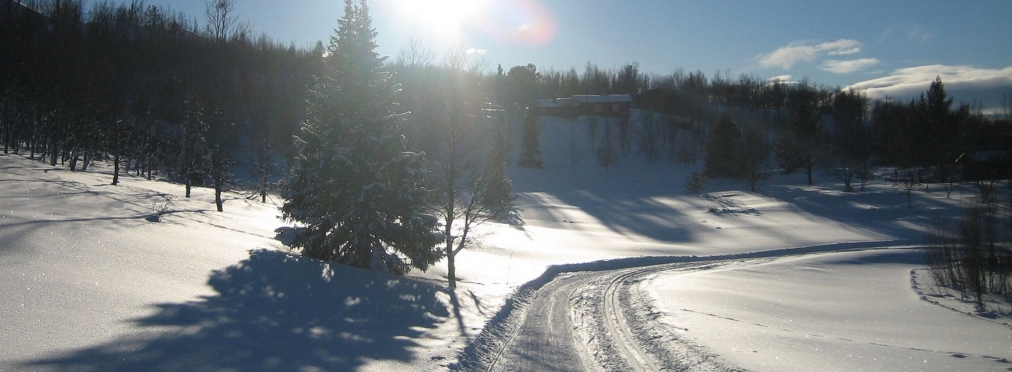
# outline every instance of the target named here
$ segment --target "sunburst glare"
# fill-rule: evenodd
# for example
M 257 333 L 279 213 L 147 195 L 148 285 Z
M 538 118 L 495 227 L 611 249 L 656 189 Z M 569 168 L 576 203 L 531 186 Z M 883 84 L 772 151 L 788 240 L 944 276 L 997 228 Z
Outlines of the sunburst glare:
M 548 9 L 537 0 L 391 0 L 404 24 L 419 33 L 419 37 L 437 43 L 453 43 L 465 41 L 472 35 L 482 35 L 514 44 L 529 45 L 542 45 L 547 43 L 554 37 L 556 24 Z
M 395 4 L 400 14 L 405 20 L 429 35 L 423 35 L 433 37 L 443 42 L 454 42 L 459 40 L 463 35 L 468 22 L 480 16 L 488 1 L 479 0 L 395 0 Z

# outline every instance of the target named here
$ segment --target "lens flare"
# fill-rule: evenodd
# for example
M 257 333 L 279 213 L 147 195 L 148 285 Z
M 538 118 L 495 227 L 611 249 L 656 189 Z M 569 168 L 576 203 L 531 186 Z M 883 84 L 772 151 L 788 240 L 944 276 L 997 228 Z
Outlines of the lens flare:
M 538 46 L 547 44 L 553 40 L 556 32 L 556 23 L 549 10 L 537 0 L 515 0 L 511 1 L 498 1 L 488 6 L 483 13 L 483 17 L 473 24 L 476 30 L 499 40 L 513 44 Z

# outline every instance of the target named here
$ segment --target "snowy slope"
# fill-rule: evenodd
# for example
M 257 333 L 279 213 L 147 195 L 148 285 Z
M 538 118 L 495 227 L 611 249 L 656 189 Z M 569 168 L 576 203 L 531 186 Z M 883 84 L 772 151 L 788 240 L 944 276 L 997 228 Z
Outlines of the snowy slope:
M 527 225 L 523 231 L 500 229 L 488 235 L 484 248 L 462 252 L 458 272 L 465 279 L 465 288 L 486 287 L 505 284 L 511 287 L 534 278 L 550 265 L 628 257 L 651 256 L 705 256 L 811 247 L 815 250 L 839 250 L 905 246 L 914 248 L 925 241 L 924 228 L 934 215 L 953 216 L 962 199 L 973 196 L 971 187 L 956 185 L 951 194 L 941 187 L 914 190 L 911 205 L 899 186 L 880 180 L 871 182 L 865 192 L 842 193 L 842 184 L 821 176 L 816 186 L 807 186 L 800 176 L 776 176 L 757 193 L 743 192 L 747 184 L 729 180 L 714 180 L 702 196 L 688 195 L 681 184 L 695 167 L 658 162 L 650 163 L 630 155 L 609 170 L 594 163 L 588 152 L 574 166 L 571 146 L 587 139 L 570 139 L 575 129 L 566 119 L 541 119 L 545 170 L 512 168 L 516 188 Z M 886 308 L 894 295 L 918 298 L 910 284 L 909 269 L 922 266 L 916 251 L 904 253 L 906 266 L 899 268 L 886 261 L 869 263 L 860 273 L 824 281 L 808 277 L 790 280 L 791 289 L 819 293 L 832 293 L 841 286 L 858 290 L 837 300 L 859 307 Z M 956 317 L 965 316 L 922 301 L 902 315 L 889 314 L 874 324 L 899 342 L 913 342 L 932 332 L 943 332 L 947 345 L 962 343 L 977 336 L 972 332 L 955 334 L 936 328 L 923 332 L 908 332 L 910 324 L 890 322 L 896 317 L 933 319 L 932 313 L 949 311 Z M 895 361 L 905 355 L 879 350 L 877 357 L 841 364 L 840 370 L 891 370 L 879 366 L 912 367 Z M 707 354 L 728 351 L 715 341 L 726 335 L 725 329 L 694 327 L 693 340 Z M 822 368 L 836 362 L 837 353 L 820 358 L 805 354 L 779 365 L 785 370 Z M 977 361 L 955 365 L 973 368 L 995 361 L 986 356 L 1005 357 L 1002 351 L 963 354 L 987 342 L 969 343 L 964 347 L 939 350 L 953 350 L 952 355 L 980 355 Z M 848 278 L 872 278 L 891 274 L 893 289 L 883 295 L 860 292 L 869 283 Z M 779 342 L 775 339 L 763 339 L 769 353 L 796 356 L 793 350 L 804 341 Z M 991 329 L 988 340 L 993 342 L 1011 334 L 1006 326 L 984 322 L 976 327 Z M 764 370 L 772 365 L 749 360 L 728 359 L 727 365 Z M 734 296 L 704 287 L 699 297 L 715 296 L 734 303 Z M 932 370 L 944 370 L 952 364 L 940 362 L 951 354 L 934 353 Z M 777 287 L 767 282 L 753 287 L 744 279 L 734 283 L 750 290 L 766 288 L 774 292 Z M 765 309 L 742 305 L 734 310 L 765 316 Z M 868 319 L 868 314 L 843 313 L 843 321 Z M 853 336 L 864 331 L 860 328 L 840 337 Z M 726 317 L 718 311 L 706 314 L 716 318 Z M 880 362 L 889 356 L 892 364 Z M 835 319 L 824 319 L 829 327 Z M 651 283 L 667 284 L 659 279 Z
M 437 285 L 292 257 L 273 238 L 273 230 L 281 225 L 276 207 L 245 200 L 239 195 L 229 194 L 224 213 L 215 212 L 211 190 L 197 188 L 191 200 L 183 199 L 181 186 L 163 182 L 152 182 L 126 177 L 120 186 L 107 186 L 111 178 L 104 172 L 74 173 L 13 155 L 0 155 L 0 281 L 6 284 L 0 288 L 0 370 L 108 371 L 293 370 L 384 370 L 407 367 L 425 371 L 438 367 L 439 355 L 452 355 L 447 346 L 454 337 L 431 337 L 433 330 L 443 326 L 443 334 L 459 333 L 456 324 L 447 321 L 453 313 L 452 299 Z M 151 222 L 153 212 L 164 210 L 159 222 Z
M 575 127 L 566 119 L 541 117 L 542 147 L 545 169 L 510 168 L 526 226 L 524 230 L 495 227 L 488 230 L 483 247 L 461 253 L 458 273 L 465 281 L 517 285 L 537 277 L 548 265 L 624 257 L 686 255 L 714 255 L 843 243 L 886 243 L 890 245 L 915 243 L 924 240 L 923 224 L 929 220 L 929 210 L 937 209 L 949 214 L 958 201 L 944 198 L 944 193 L 914 194 L 921 204 L 908 210 L 903 194 L 891 184 L 878 182 L 865 193 L 843 194 L 840 186 L 822 180 L 825 184 L 809 188 L 798 176 L 777 176 L 756 193 L 741 192 L 748 187 L 742 182 L 720 179 L 712 181 L 705 193 L 699 196 L 687 194 L 683 186 L 688 173 L 702 166 L 673 164 L 664 159 L 650 164 L 633 152 L 609 170 L 595 163 L 589 151 L 585 120 L 580 118 Z M 577 145 L 580 159 L 573 167 L 571 146 Z M 442 267 L 437 267 L 426 275 L 443 275 Z
M 275 206 L 246 201 L 240 195 L 230 194 L 223 213 L 216 213 L 209 190 L 196 189 L 194 199 L 183 199 L 181 186 L 126 177 L 122 186 L 107 186 L 110 178 L 103 168 L 78 174 L 13 155 L 0 155 L 0 279 L 7 283 L 0 292 L 4 305 L 0 310 L 0 370 L 433 370 L 452 365 L 467 343 L 475 338 L 520 285 L 539 277 L 552 265 L 641 256 L 704 256 L 812 247 L 831 249 L 915 245 L 923 241 L 923 227 L 933 214 L 950 215 L 971 189 L 958 187 L 948 199 L 945 190 L 914 191 L 912 209 L 900 189 L 884 181 L 874 181 L 866 192 L 843 194 L 842 186 L 824 178 L 811 188 L 796 176 L 777 176 L 754 194 L 738 181 L 714 180 L 700 197 L 684 192 L 683 181 L 695 167 L 661 161 L 649 163 L 632 153 L 606 171 L 590 154 L 584 123 L 543 117 L 541 137 L 545 169 L 510 168 L 526 224 L 522 230 L 493 224 L 477 229 L 481 242 L 458 255 L 459 288 L 454 294 L 445 289 L 445 264 L 400 278 L 295 258 L 272 239 L 274 229 L 282 225 Z M 808 266 L 862 269 L 842 277 L 794 275 L 785 290 L 827 294 L 871 284 L 851 278 L 892 277 L 886 294 L 840 292 L 839 299 L 880 309 L 895 297 L 912 295 L 907 275 L 917 260 L 847 266 L 814 259 Z M 765 369 L 767 361 L 737 357 L 718 332 L 692 325 L 689 334 L 706 349 L 748 369 Z M 684 292 L 667 292 L 685 279 L 677 275 L 656 277 L 644 290 L 662 293 L 654 305 L 675 317 L 683 307 L 676 301 Z M 697 311 L 724 317 L 766 316 L 763 307 L 719 303 Z M 786 354 L 797 343 L 766 340 L 766 356 L 778 351 L 812 367 L 836 361 L 806 354 Z M 698 298 L 729 298 L 725 288 L 700 275 Z M 923 301 L 904 317 L 932 319 L 935 306 Z M 755 278 L 752 269 L 724 273 L 732 284 L 743 284 Z M 1002 353 L 968 348 L 938 348 L 963 355 L 999 357 Z M 826 322 L 831 331 L 820 332 L 819 318 L 808 317 L 810 333 L 834 335 L 841 326 Z M 875 314 L 843 312 L 833 316 L 867 320 Z M 896 324 L 897 339 L 919 336 Z M 165 207 L 159 223 L 145 219 Z M 976 335 L 945 335 L 955 343 Z M 802 299 L 790 299 L 800 313 L 805 312 Z M 892 321 L 874 323 L 889 332 Z M 857 341 L 858 330 L 841 337 Z M 681 328 L 679 317 L 664 322 Z M 844 364 L 871 370 L 871 364 Z

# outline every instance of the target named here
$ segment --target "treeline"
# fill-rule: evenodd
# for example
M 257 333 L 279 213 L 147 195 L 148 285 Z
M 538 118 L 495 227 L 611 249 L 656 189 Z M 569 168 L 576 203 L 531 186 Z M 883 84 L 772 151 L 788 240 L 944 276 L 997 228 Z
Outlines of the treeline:
M 986 117 L 965 103 L 955 104 L 941 79 L 937 77 L 921 95 L 905 102 L 889 99 L 872 102 L 859 91 L 820 87 L 806 82 L 766 82 L 744 75 L 734 81 L 718 75 L 709 80 L 700 72 L 685 74 L 679 71 L 667 76 L 641 76 L 633 64 L 607 73 L 589 63 L 583 74 L 547 72 L 538 87 L 546 97 L 564 97 L 577 94 L 635 94 L 637 107 L 643 110 L 635 130 L 640 152 L 649 160 L 657 159 L 658 146 L 671 152 L 671 159 L 693 163 L 697 152 L 703 153 L 705 169 L 690 174 L 684 185 L 691 193 L 700 193 L 710 176 L 745 179 L 753 192 L 772 174 L 802 172 L 811 186 L 820 176 L 843 182 L 845 191 L 854 192 L 858 180 L 863 190 L 875 167 L 891 167 L 896 170 L 889 177 L 905 191 L 910 204 L 910 194 L 919 183 L 973 182 L 979 190 L 978 200 L 963 203 L 960 215 L 951 220 L 938 218 L 928 227 L 930 242 L 923 251 L 936 285 L 954 289 L 981 311 L 1004 311 L 1002 303 L 1012 299 L 1012 214 L 1008 204 L 1011 200 L 998 198 L 997 180 L 1007 180 L 1012 188 L 1012 92 L 1004 98 L 1003 116 Z M 690 133 L 674 134 L 676 126 L 658 122 L 658 113 L 695 121 Z M 622 132 L 623 121 L 617 122 L 618 131 Z M 607 168 L 612 162 L 599 160 Z
M 805 173 L 808 184 L 814 184 L 821 175 L 844 182 L 846 191 L 854 191 L 854 181 L 867 181 L 872 166 L 892 166 L 904 170 L 901 178 L 912 178 L 914 182 L 948 182 L 965 178 L 1008 177 L 1012 171 L 1012 163 L 994 160 L 1012 149 L 1012 120 L 1009 116 L 989 117 L 973 111 L 967 103 L 956 104 L 946 92 L 942 80 L 937 78 L 923 94 L 906 102 L 889 99 L 872 101 L 860 91 L 819 86 L 805 79 L 797 82 L 771 81 L 745 75 L 733 79 L 727 71 L 708 78 L 705 73 L 676 70 L 669 74 L 648 74 L 640 72 L 636 64 L 606 70 L 588 62 L 582 73 L 573 68 L 565 72 L 550 70 L 538 74 L 534 91 L 538 97 L 547 98 L 587 94 L 633 94 L 637 109 L 647 111 L 632 133 L 620 137 L 635 139 L 641 153 L 651 160 L 657 158 L 658 149 L 667 150 L 673 160 L 694 161 L 696 152 L 705 156 L 707 174 L 712 177 L 731 177 L 747 179 L 754 188 L 774 171 Z M 693 134 L 671 135 L 671 118 L 695 121 Z M 668 138 L 653 139 L 659 133 Z M 958 169 L 971 169 L 958 175 Z M 961 168 L 956 162 L 971 165 Z
M 298 49 L 252 33 L 251 27 L 237 18 L 231 0 L 215 0 L 207 3 L 207 26 L 199 27 L 195 19 L 138 1 L 117 7 L 105 1 L 85 9 L 79 0 L 1 0 L 0 5 L 0 127 L 4 153 L 28 151 L 30 156 L 53 165 L 66 164 L 73 170 L 85 170 L 93 160 L 108 159 L 114 165 L 112 184 L 117 184 L 122 173 L 131 171 L 149 178 L 159 174 L 186 184 L 188 197 L 191 185 L 214 185 L 218 210 L 222 210 L 221 192 L 232 186 L 236 171 L 265 197 L 271 181 L 287 168 L 276 163 L 294 156 L 291 138 L 304 118 L 306 95 L 320 61 L 322 46 L 312 50 Z
M 254 36 L 250 26 L 237 19 L 230 0 L 210 0 L 203 28 L 194 19 L 137 1 L 124 7 L 101 3 L 85 10 L 78 0 L 0 0 L 0 84 L 0 134 L 5 152 L 26 152 L 51 164 L 65 163 L 75 170 L 87 167 L 92 159 L 107 158 L 114 164 L 113 183 L 125 169 L 151 177 L 158 172 L 187 186 L 213 184 L 219 194 L 238 173 L 252 182 L 262 198 L 288 167 L 277 164 L 296 155 L 291 138 L 305 120 L 307 93 L 322 73 L 323 45 L 307 51 L 278 43 L 265 36 Z M 653 161 L 666 151 L 671 160 L 691 162 L 703 154 L 708 176 L 745 178 L 756 187 L 774 171 L 805 172 L 809 183 L 816 183 L 818 172 L 843 181 L 850 192 L 854 181 L 868 179 L 871 166 L 896 166 L 907 169 L 916 180 L 954 180 L 954 163 L 972 153 L 1006 150 L 1008 119 L 990 119 L 972 112 L 966 104 L 955 106 L 938 79 L 924 95 L 909 102 L 871 101 L 859 92 L 801 82 L 768 81 L 744 74 L 734 79 L 727 71 L 710 77 L 701 72 L 643 73 L 635 63 L 608 70 L 588 62 L 581 73 L 577 69 L 540 71 L 532 64 L 487 72 L 487 65 L 456 62 L 455 71 L 467 70 L 473 95 L 502 110 L 500 140 L 508 153 L 517 148 L 525 166 L 541 166 L 536 122 L 525 110 L 536 98 L 632 93 L 637 108 L 646 113 L 638 122 L 618 124 L 619 155 L 626 156 L 637 150 Z M 412 113 L 409 123 L 435 120 L 432 100 L 452 62 L 434 63 L 436 55 L 413 42 L 391 66 L 404 90 L 397 100 Z M 437 141 L 424 129 L 405 137 L 413 148 Z M 672 117 L 696 123 L 686 134 L 671 124 Z M 746 146 L 753 154 L 744 159 L 739 146 Z M 420 74 L 435 69 L 444 73 Z
M 536 89 L 537 96 L 545 98 L 560 97 L 569 97 L 573 95 L 642 94 L 655 90 L 662 90 L 677 96 L 679 100 L 694 103 L 715 103 L 738 107 L 783 107 L 787 101 L 787 95 L 793 85 L 812 85 L 806 80 L 796 83 L 763 79 L 751 75 L 743 74 L 736 78 L 730 76 L 730 72 L 717 72 L 711 78 L 701 71 L 687 72 L 679 68 L 668 74 L 651 73 L 640 71 L 638 65 L 634 63 L 624 65 L 616 69 L 604 69 L 589 61 L 581 73 L 574 68 L 564 72 L 552 69 L 539 74 L 539 83 Z M 686 108 L 687 102 L 672 102 L 683 106 L 677 108 Z M 662 102 L 650 101 L 647 105 L 656 105 Z M 825 88 L 819 90 L 831 90 Z

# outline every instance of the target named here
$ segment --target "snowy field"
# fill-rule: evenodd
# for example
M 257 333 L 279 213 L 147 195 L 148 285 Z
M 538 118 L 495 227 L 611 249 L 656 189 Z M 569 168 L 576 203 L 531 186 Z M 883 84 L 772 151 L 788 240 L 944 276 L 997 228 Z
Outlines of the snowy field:
M 663 273 L 644 283 L 662 315 L 656 319 L 685 342 L 703 345 L 730 367 L 762 371 L 834 370 L 839 371 L 987 371 L 1008 370 L 1012 365 L 1012 329 L 1006 324 L 971 316 L 923 301 L 911 282 L 911 272 L 924 266 L 918 251 L 886 249 L 838 253 L 827 253 L 721 266 L 707 270 Z
M 402 278 L 299 259 L 273 239 L 273 230 L 282 225 L 275 204 L 261 204 L 230 193 L 223 213 L 214 212 L 211 190 L 197 188 L 192 199 L 182 198 L 183 186 L 128 177 L 118 186 L 107 186 L 112 177 L 101 167 L 79 174 L 14 155 L 0 155 L 0 278 L 5 284 L 0 291 L 0 370 L 76 371 L 195 370 L 406 370 L 427 371 L 454 367 L 463 350 L 497 314 L 514 291 L 555 265 L 645 256 L 711 256 L 770 251 L 772 257 L 717 264 L 710 270 L 673 270 L 654 273 L 636 287 L 649 300 L 630 304 L 650 309 L 657 317 L 643 332 L 664 333 L 657 341 L 692 345 L 727 367 L 751 370 L 1005 370 L 1012 367 L 1012 321 L 1004 314 L 977 314 L 954 298 L 932 291 L 916 248 L 924 242 L 924 227 L 934 214 L 955 215 L 959 199 L 972 196 L 972 188 L 958 185 L 949 197 L 941 186 L 913 191 L 911 208 L 900 188 L 881 180 L 870 183 L 867 191 L 847 194 L 837 182 L 822 177 L 810 188 L 797 176 L 776 176 L 752 194 L 742 182 L 714 180 L 701 196 L 687 194 L 682 184 L 692 168 L 662 160 L 649 164 L 634 153 L 606 171 L 589 154 L 586 135 L 561 119 L 542 119 L 545 170 L 510 168 L 526 225 L 522 230 L 494 225 L 481 227 L 482 243 L 458 255 L 459 288 L 454 295 L 445 289 L 445 264 Z

